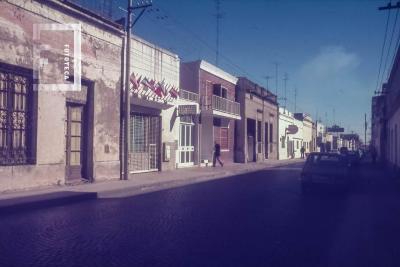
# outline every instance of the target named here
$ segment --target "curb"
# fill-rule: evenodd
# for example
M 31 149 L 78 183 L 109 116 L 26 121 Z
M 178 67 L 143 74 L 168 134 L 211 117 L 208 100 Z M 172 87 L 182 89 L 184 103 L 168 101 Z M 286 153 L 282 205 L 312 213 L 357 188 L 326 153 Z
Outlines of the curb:
M 106 190 L 102 192 L 98 192 L 98 198 L 110 198 L 127 197 L 139 195 L 152 192 L 185 186 L 209 181 L 232 177 L 232 176 L 250 174 L 259 172 L 267 170 L 275 170 L 276 168 L 288 166 L 293 165 L 293 161 L 272 166 L 263 166 L 258 168 L 235 170 L 237 171 L 226 171 L 218 173 L 213 173 L 197 176 L 192 177 L 182 180 L 169 180 L 152 183 L 149 184 L 139 185 L 110 190 Z
M 1 200 L 0 203 L 0 214 L 10 214 L 16 212 L 41 208 L 46 207 L 57 206 L 69 204 L 76 202 L 93 199 L 97 199 L 97 192 L 80 192 L 64 191 L 59 192 L 55 192 L 35 195 L 23 197 L 18 197 L 9 199 Z
M 179 179 L 162 181 L 146 184 L 123 187 L 116 189 L 93 192 L 82 192 L 78 190 L 66 191 L 60 191 L 13 198 L 0 200 L 0 215 L 9 214 L 17 212 L 48 207 L 66 205 L 81 201 L 105 198 L 129 197 L 157 191 L 170 189 L 208 181 L 232 177 L 232 176 L 250 174 L 267 170 L 274 170 L 280 167 L 292 165 L 299 162 L 286 162 L 284 163 L 267 166 L 258 166 L 253 168 L 249 168 L 236 170 L 225 170 L 221 172 L 205 174 L 191 177 L 187 179 Z

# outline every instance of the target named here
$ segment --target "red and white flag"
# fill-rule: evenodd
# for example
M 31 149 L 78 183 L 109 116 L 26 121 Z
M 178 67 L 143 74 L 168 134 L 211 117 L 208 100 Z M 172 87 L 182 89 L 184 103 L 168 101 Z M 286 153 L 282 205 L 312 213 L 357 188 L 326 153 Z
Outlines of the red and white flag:
M 154 91 L 157 96 L 161 98 L 165 95 L 164 94 L 163 82 L 161 83 L 157 83 L 155 87 L 155 91 Z
M 137 80 L 135 75 L 133 71 L 132 74 L 130 76 L 130 81 L 132 85 L 134 90 L 137 90 L 138 89 L 141 82 L 142 76 L 140 76 Z
M 174 86 L 169 90 L 169 94 L 170 94 L 172 98 L 177 99 L 178 97 L 178 92 Z

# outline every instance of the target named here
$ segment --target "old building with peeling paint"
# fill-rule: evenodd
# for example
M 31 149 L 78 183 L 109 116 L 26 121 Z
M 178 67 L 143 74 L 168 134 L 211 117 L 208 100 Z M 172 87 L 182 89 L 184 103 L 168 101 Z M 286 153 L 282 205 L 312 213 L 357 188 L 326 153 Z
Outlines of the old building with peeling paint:
M 0 164 L 0 191 L 51 185 L 74 183 L 78 181 L 96 181 L 119 178 L 120 166 L 119 154 L 120 138 L 120 107 L 122 38 L 124 34 L 119 25 L 90 14 L 60 1 L 0 1 Z M 42 31 L 39 39 L 34 39 L 34 25 L 42 24 L 52 25 L 69 24 L 81 24 L 81 70 L 82 86 L 80 91 L 60 90 L 66 70 L 65 66 L 72 57 L 67 55 L 74 47 L 73 34 L 67 31 Z M 34 57 L 34 48 L 43 50 L 39 54 L 43 62 Z M 52 90 L 45 89 L 46 84 L 55 84 Z M 37 70 L 41 81 L 34 80 Z M 38 61 L 40 65 L 36 71 L 34 66 Z M 71 68 L 69 78 L 74 79 Z M 71 47 L 70 51 L 64 51 L 65 47 Z
M 125 77 L 124 54 L 125 33 L 122 26 L 72 3 L 59 1 L 16 1 L 0 2 L 0 191 L 24 189 L 41 186 L 58 185 L 119 179 L 121 174 L 122 120 L 122 95 Z M 198 140 L 197 135 L 199 115 L 199 94 L 180 89 L 180 61 L 179 56 L 135 36 L 131 40 L 131 59 L 129 88 L 131 104 L 129 146 L 129 168 L 132 180 L 139 172 L 158 171 L 197 165 Z M 80 29 L 76 36 L 75 26 Z

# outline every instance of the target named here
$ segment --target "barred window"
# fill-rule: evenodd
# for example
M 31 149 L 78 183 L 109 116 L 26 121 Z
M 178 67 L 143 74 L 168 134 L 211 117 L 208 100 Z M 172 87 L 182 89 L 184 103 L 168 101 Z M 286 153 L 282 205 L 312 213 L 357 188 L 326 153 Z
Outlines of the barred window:
M 34 154 L 31 140 L 33 128 L 32 126 L 32 113 L 33 99 L 31 74 L 17 71 L 13 68 L 8 69 L 0 66 L 0 165 L 10 165 L 31 164 L 35 162 Z
M 145 117 L 141 115 L 131 115 L 131 152 L 139 153 L 146 152 L 147 152 L 147 139 L 146 141 L 147 134 L 148 118 Z

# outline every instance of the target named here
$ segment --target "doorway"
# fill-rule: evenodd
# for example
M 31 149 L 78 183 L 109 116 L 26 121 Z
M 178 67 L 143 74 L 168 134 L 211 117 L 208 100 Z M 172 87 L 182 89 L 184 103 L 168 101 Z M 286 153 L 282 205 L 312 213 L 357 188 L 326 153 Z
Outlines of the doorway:
M 194 164 L 194 124 L 190 123 L 181 123 L 180 125 L 179 146 L 178 151 L 179 149 L 179 166 L 193 166 Z
M 86 180 L 89 178 L 84 173 L 86 161 L 85 159 L 86 153 L 86 139 L 84 135 L 86 123 L 83 104 L 67 103 L 67 114 L 65 123 L 66 125 L 66 176 L 67 182 L 79 181 L 83 179 Z

